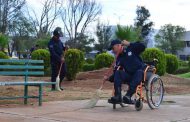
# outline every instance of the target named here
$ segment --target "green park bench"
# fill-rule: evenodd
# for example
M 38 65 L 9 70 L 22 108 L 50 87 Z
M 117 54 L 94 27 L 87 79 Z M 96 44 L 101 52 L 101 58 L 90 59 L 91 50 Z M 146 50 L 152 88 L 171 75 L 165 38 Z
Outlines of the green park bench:
M 28 98 L 34 98 L 38 99 L 39 105 L 40 107 L 42 104 L 42 98 L 43 90 L 43 86 L 51 85 L 54 84 L 50 82 L 38 81 L 28 81 L 28 77 L 31 76 L 43 76 L 44 74 L 44 67 L 43 65 L 44 61 L 42 60 L 28 60 L 30 59 L 24 60 L 6 59 L 0 59 L 0 76 L 24 76 L 24 77 L 23 81 L 4 81 L 0 81 L 0 86 L 24 86 L 24 94 L 23 96 L 9 97 L 4 97 L 0 96 L 0 100 L 4 100 L 6 99 L 10 100 L 14 99 L 23 98 L 24 100 L 24 104 L 28 104 L 27 103 Z M 39 91 L 38 96 L 29 96 L 28 93 L 28 87 L 30 86 L 35 86 L 39 88 Z

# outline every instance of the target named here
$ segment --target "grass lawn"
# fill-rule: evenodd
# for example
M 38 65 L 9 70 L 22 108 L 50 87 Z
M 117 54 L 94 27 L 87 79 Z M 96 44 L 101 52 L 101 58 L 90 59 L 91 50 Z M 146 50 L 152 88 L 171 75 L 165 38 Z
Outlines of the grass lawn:
M 176 75 L 183 78 L 190 78 L 190 72 L 187 73 Z

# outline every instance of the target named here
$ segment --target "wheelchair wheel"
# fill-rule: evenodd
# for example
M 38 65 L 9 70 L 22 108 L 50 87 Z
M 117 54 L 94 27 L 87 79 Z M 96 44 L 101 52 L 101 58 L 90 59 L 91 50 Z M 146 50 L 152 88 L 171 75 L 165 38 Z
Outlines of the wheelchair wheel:
M 164 89 L 163 82 L 159 76 L 155 74 L 153 74 L 151 78 L 149 80 L 147 86 L 146 96 L 147 98 L 147 102 L 150 108 L 153 109 L 159 108 L 159 107 L 163 100 L 164 93 Z
M 143 107 L 143 103 L 142 100 L 138 99 L 135 103 L 135 107 L 136 111 L 141 111 Z

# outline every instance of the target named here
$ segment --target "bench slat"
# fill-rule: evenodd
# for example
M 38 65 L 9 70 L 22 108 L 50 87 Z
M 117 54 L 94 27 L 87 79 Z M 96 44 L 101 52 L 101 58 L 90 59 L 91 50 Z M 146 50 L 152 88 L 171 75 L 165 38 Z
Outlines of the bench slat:
M 28 97 L 21 96 L 17 96 L 15 97 L 0 97 L 0 100 L 6 100 L 4 99 L 9 100 L 17 99 L 24 98 L 40 98 L 37 96 L 26 96 Z
M 0 75 L 4 75 L 7 76 L 12 75 L 10 76 L 19 75 L 44 75 L 44 72 L 42 71 L 31 71 L 27 72 L 23 71 L 0 71 Z
M 34 86 L 41 85 L 49 85 L 56 84 L 56 82 L 51 82 L 37 81 L 33 81 L 23 82 L 25 81 L 21 82 L 15 82 L 17 81 L 13 82 L 0 82 L 0 86 L 5 86 L 18 85 L 30 85 L 28 86 L 32 85 L 36 85 Z
M 20 60 L 19 58 L 19 60 L 15 59 L 0 59 L 0 63 L 34 63 L 41 64 L 45 62 L 42 60 L 32 60 L 24 59 Z
M 38 66 L 24 65 L 0 65 L 0 69 L 44 69 L 44 66 Z

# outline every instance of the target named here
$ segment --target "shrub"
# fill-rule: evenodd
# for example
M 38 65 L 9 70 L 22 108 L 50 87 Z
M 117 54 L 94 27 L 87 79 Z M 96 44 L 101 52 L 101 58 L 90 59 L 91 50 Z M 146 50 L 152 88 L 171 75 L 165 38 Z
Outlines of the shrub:
M 0 59 L 8 59 L 9 58 L 4 52 L 0 51 Z M 5 65 L 7 63 L 0 63 L 0 65 Z
M 188 65 L 188 61 L 178 60 L 179 67 L 188 67 L 189 63 Z
M 67 68 L 67 72 L 66 76 L 69 81 L 70 81 L 76 78 L 77 73 L 81 70 L 84 62 L 84 56 L 83 52 L 77 49 L 68 49 L 70 50 L 66 51 L 65 58 L 65 60 Z
M 188 65 L 190 70 L 190 57 L 188 60 Z
M 41 38 L 36 40 L 36 44 L 39 45 L 40 48 L 46 49 L 49 41 L 50 41 L 50 37 L 51 38 L 49 34 L 48 36 L 44 37 Z
M 6 35 L 0 33 L 0 49 L 2 50 L 6 49 L 5 48 L 8 44 L 9 39 L 8 38 Z
M 171 74 L 175 72 L 178 68 L 179 64 L 178 63 L 178 59 L 175 55 L 169 54 L 167 54 L 165 55 L 166 59 L 166 72 Z
M 143 52 L 142 57 L 144 61 L 149 62 L 153 61 L 154 57 L 156 59 L 158 59 L 158 63 L 156 67 L 157 69 L 157 73 L 160 75 L 164 75 L 166 71 L 166 60 L 164 52 L 159 49 L 155 48 L 148 48 Z
M 173 73 L 176 74 L 182 74 L 190 72 L 190 69 L 187 67 L 180 67 Z
M 49 69 L 50 71 L 50 54 L 48 50 L 44 49 L 37 49 L 39 50 L 35 50 L 34 53 L 33 51 L 31 56 L 33 60 L 44 60 L 44 67 L 45 75 L 49 75 L 50 73 Z
M 78 63 L 79 63 L 79 71 L 81 71 L 85 62 L 84 52 L 83 52 L 79 50 L 78 50 L 80 55 L 80 59 Z
M 107 53 L 104 53 L 97 55 L 95 59 L 95 68 L 98 69 L 106 67 L 109 67 L 112 63 L 114 61 L 114 57 L 111 55 Z
M 83 71 L 91 71 L 95 70 L 95 65 L 93 64 L 84 64 L 83 67 Z
M 88 60 L 87 58 L 85 62 L 88 64 L 93 64 L 94 62 L 95 61 L 91 58 L 88 58 Z
M 8 59 L 9 58 L 4 52 L 0 51 L 0 59 Z

